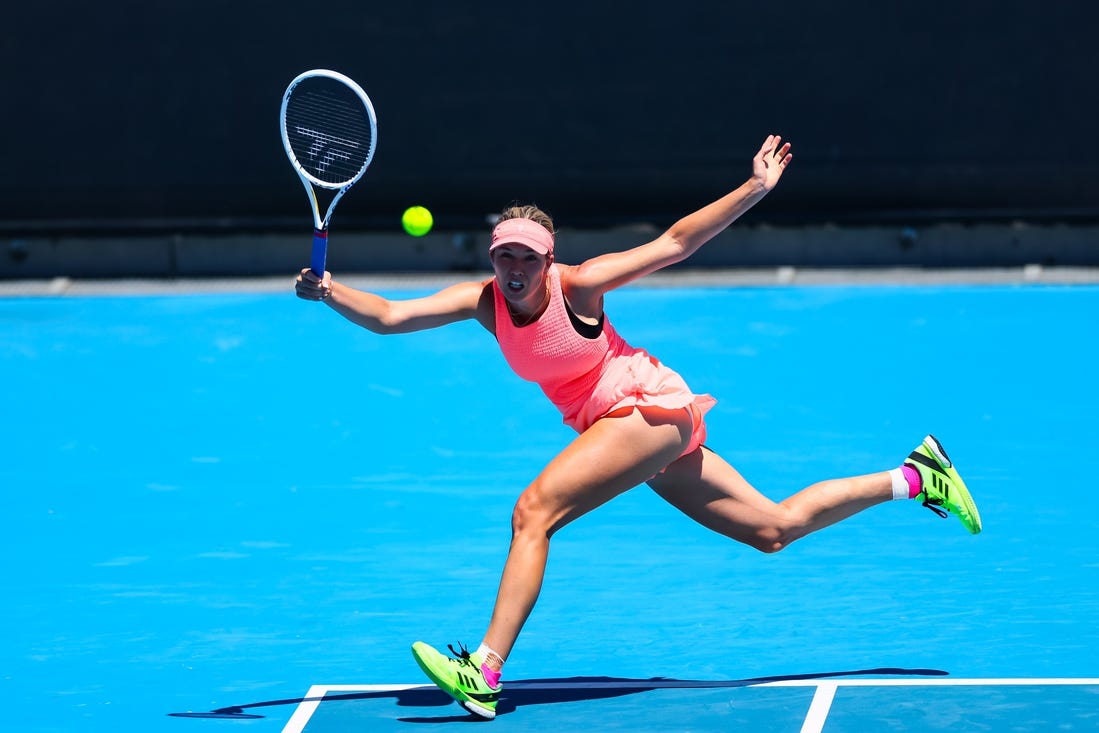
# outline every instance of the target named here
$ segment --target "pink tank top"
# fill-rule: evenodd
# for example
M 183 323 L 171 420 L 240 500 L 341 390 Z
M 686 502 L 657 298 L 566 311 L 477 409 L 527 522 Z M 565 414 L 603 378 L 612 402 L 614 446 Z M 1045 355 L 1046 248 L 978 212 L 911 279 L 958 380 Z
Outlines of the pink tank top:
M 556 264 L 551 264 L 548 276 L 550 300 L 545 312 L 534 323 L 521 327 L 514 326 L 504 297 L 497 282 L 493 280 L 496 336 L 505 360 L 520 378 L 537 383 L 562 413 L 565 422 L 579 432 L 586 430 L 595 420 L 620 407 L 639 405 L 653 405 L 673 409 L 696 404 L 704 414 L 716 401 L 708 395 L 695 396 L 679 376 L 642 350 L 632 347 L 621 338 L 605 315 L 602 331 L 597 338 L 589 339 L 576 332 L 567 311 Z

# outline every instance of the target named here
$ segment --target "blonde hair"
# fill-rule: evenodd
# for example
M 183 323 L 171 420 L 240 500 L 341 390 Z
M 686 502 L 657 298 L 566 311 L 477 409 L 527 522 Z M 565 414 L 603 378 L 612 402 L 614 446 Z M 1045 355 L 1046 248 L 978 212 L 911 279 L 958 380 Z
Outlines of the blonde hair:
M 545 212 L 536 206 L 529 204 L 523 205 L 517 204 L 513 204 L 502 211 L 499 216 L 498 222 L 510 219 L 522 218 L 531 220 L 541 225 L 548 230 L 551 234 L 556 234 L 552 218 Z

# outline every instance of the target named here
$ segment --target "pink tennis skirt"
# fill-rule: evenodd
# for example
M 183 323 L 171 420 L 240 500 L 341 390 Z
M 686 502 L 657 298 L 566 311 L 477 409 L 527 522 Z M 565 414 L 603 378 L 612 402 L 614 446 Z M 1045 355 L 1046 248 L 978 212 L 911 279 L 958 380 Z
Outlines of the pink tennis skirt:
M 706 429 L 704 416 L 717 402 L 710 394 L 697 395 L 691 391 L 680 375 L 641 349 L 637 352 L 614 360 L 590 392 L 570 405 L 558 405 L 564 415 L 564 422 L 579 433 L 584 431 L 600 418 L 628 407 L 659 407 L 667 409 L 689 409 L 693 426 L 691 438 L 682 456 L 692 452 L 706 440 Z

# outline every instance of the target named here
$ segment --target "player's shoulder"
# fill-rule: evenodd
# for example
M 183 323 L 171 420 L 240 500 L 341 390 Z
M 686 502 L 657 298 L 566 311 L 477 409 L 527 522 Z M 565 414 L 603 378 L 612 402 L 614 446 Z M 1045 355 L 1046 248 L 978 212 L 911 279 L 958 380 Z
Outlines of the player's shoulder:
M 573 309 L 586 314 L 598 314 L 602 307 L 603 282 L 599 279 L 598 268 L 593 268 L 589 262 L 584 262 L 579 265 L 559 266 L 559 280 L 562 293 Z
M 495 334 L 495 298 L 493 284 L 495 278 L 488 278 L 482 281 L 471 283 L 476 289 L 478 293 L 476 303 L 475 316 L 482 326 L 491 333 Z
M 582 271 L 583 265 L 571 265 L 558 262 L 554 262 L 554 266 L 557 272 L 558 277 L 563 287 L 567 289 L 577 284 L 578 280 L 582 279 L 583 275 Z
M 559 266 L 559 277 L 562 289 L 568 294 L 591 291 L 596 292 L 603 292 L 606 288 L 608 273 L 612 271 L 608 266 L 608 255 L 601 255 L 584 261 L 577 265 Z

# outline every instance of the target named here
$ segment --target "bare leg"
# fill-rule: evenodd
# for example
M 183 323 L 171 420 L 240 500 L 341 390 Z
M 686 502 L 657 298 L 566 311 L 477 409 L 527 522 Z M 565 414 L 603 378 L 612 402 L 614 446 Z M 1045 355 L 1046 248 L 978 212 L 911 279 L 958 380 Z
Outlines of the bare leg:
M 712 451 L 700 449 L 674 462 L 664 473 L 647 482 L 660 496 L 706 527 L 765 552 L 776 552 L 804 536 L 892 498 L 892 485 L 889 473 L 883 472 L 816 483 L 777 503 L 758 492 L 730 465 Z
M 651 477 L 681 453 L 690 437 L 691 425 L 687 411 L 646 408 L 618 417 L 604 417 L 578 437 L 550 463 L 518 499 L 513 515 L 512 541 L 500 584 L 485 643 L 504 658 L 508 656 L 540 592 L 552 534 L 563 526 Z

